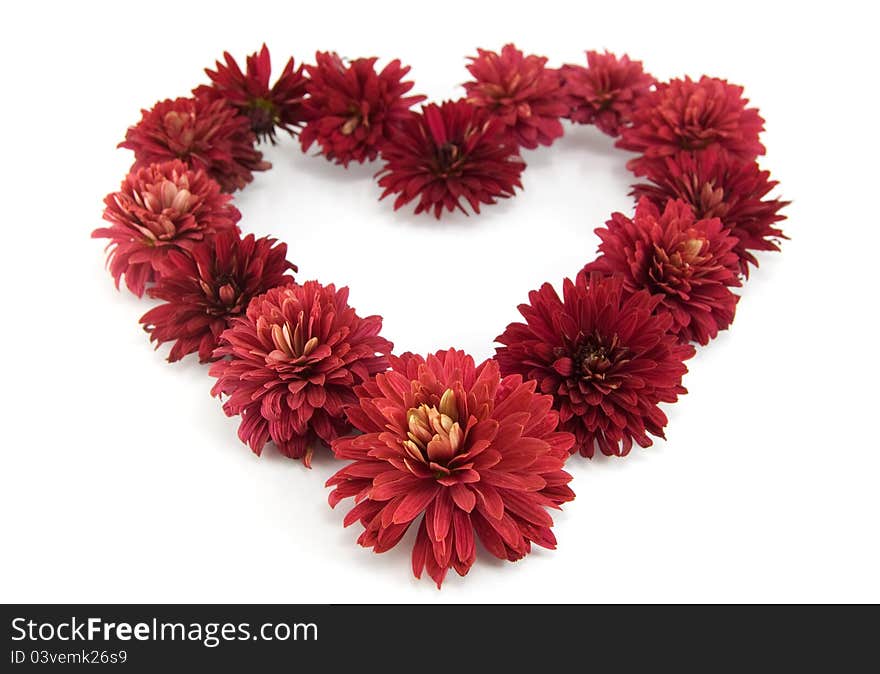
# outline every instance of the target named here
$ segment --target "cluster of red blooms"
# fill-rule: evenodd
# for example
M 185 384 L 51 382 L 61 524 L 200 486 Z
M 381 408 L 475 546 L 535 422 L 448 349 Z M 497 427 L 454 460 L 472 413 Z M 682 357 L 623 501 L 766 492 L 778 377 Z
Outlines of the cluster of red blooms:
M 195 352 L 209 368 L 226 414 L 240 417 L 239 437 L 258 455 L 270 441 L 283 454 L 309 465 L 315 446 L 329 445 L 337 458 L 352 461 L 329 479 L 331 505 L 355 498 L 344 524 L 361 523 L 360 544 L 381 553 L 397 545 L 412 525 L 417 531 L 411 560 L 416 577 L 426 571 L 439 587 L 450 569 L 464 576 L 476 559 L 476 541 L 497 558 L 517 561 L 535 545 L 555 547 L 550 511 L 575 498 L 563 465 L 570 454 L 623 456 L 663 435 L 667 419 L 659 406 L 686 392 L 681 382 L 695 342 L 704 345 L 733 322 L 740 287 L 758 250 L 777 250 L 784 201 L 767 197 L 777 184 L 757 165 L 763 121 L 738 87 L 710 77 L 658 82 L 629 57 L 588 51 L 586 64 L 548 68 L 547 60 L 507 45 L 499 53 L 481 50 L 470 61 L 464 99 L 410 109 L 425 97 L 409 94 L 408 69 L 395 59 L 378 72 L 375 58 L 344 60 L 334 53 L 317 53 L 314 65 L 287 63 L 273 85 L 268 48 L 247 57 L 244 71 L 227 52 L 191 97 L 159 102 L 129 129 L 120 146 L 134 151 L 135 162 L 119 190 L 105 197 L 104 226 L 92 236 L 109 239 L 107 265 L 116 283 L 161 302 L 140 319 L 156 344 L 171 343 L 170 362 Z M 550 144 L 564 134 L 562 120 L 591 125 L 616 138 L 618 147 L 638 153 L 627 166 L 647 182 L 634 185 L 635 214 L 615 213 L 598 233 L 600 255 L 557 291 L 546 283 L 519 308 L 525 322 L 512 324 L 499 336 L 496 357 L 479 364 L 455 348 L 430 355 L 392 355 L 392 343 L 380 336 L 381 316 L 360 317 L 348 303 L 348 288 L 295 281 L 284 243 L 242 234 L 230 193 L 250 183 L 254 172 L 270 168 L 255 145 L 286 131 L 336 164 L 383 160 L 377 179 L 384 197 L 394 196 L 394 209 L 415 201 L 415 212 L 472 211 L 522 190 L 523 150 Z

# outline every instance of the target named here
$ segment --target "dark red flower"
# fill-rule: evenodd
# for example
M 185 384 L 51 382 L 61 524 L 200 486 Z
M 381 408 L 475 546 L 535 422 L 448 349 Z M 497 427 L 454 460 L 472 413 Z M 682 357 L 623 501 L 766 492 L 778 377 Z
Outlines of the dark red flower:
M 289 270 L 296 271 L 296 266 L 286 261 L 287 246 L 282 243 L 275 246 L 276 240 L 265 237 L 256 240 L 252 233 L 241 239 L 237 233 L 231 232 L 218 235 L 194 248 L 188 253 L 173 251 L 168 254 L 161 278 L 148 292 L 149 296 L 166 302 L 149 311 L 139 320 L 157 345 L 174 340 L 168 359 L 171 363 L 197 351 L 201 362 L 207 362 L 216 357 L 213 353 L 221 333 L 229 326 L 231 319 L 244 313 L 251 298 L 277 286 L 293 283 L 293 277 L 286 274 Z
M 748 99 L 743 98 L 743 88 L 729 83 L 725 80 L 703 76 L 700 80 L 695 82 L 688 77 L 658 84 L 656 90 L 640 98 L 632 115 L 632 124 L 623 130 L 617 147 L 644 154 L 628 162 L 627 167 L 638 175 L 644 175 L 653 159 L 674 155 L 682 151 L 699 152 L 713 146 L 726 156 L 747 162 L 766 152 L 759 140 L 764 121 L 756 108 L 747 108 Z
M 198 96 L 194 98 L 181 98 L 159 102 L 150 110 L 142 110 L 142 119 L 137 125 L 129 128 L 125 140 L 118 146 L 135 151 L 135 162 L 133 169 L 173 159 L 180 159 L 193 169 L 204 169 L 227 193 L 242 188 L 253 179 L 252 171 L 266 170 L 272 165 L 262 160 L 262 154 L 254 148 L 255 138 L 247 118 L 239 114 L 235 108 L 224 100 L 210 100 L 210 97 Z
M 778 182 L 770 179 L 770 172 L 761 170 L 756 162 L 744 162 L 728 159 L 713 148 L 696 155 L 684 152 L 657 160 L 648 166 L 647 177 L 653 184 L 635 184 L 632 194 L 638 198 L 647 197 L 660 209 L 668 199 L 682 199 L 693 208 L 697 219 L 718 217 L 728 232 L 738 240 L 734 249 L 739 257 L 740 271 L 748 278 L 750 264 L 759 265 L 751 250 L 780 250 L 773 238 L 787 238 L 775 224 L 786 218 L 778 212 L 791 202 L 774 199 L 765 199 L 766 195 L 777 186 Z
M 350 430 L 342 406 L 358 402 L 352 388 L 387 368 L 387 356 L 393 345 L 379 335 L 382 319 L 378 316 L 359 317 L 348 304 L 348 289 L 311 282 L 275 288 L 251 301 L 245 316 L 234 320 L 231 327 L 223 333 L 216 356 L 228 357 L 211 365 L 210 375 L 217 378 L 211 394 L 229 396 L 222 407 L 228 416 L 242 415 L 238 435 L 258 456 L 270 438 L 281 453 L 310 465 L 315 439 L 329 444 L 340 434 Z
M 125 178 L 119 190 L 106 197 L 103 217 L 111 226 L 94 230 L 92 238 L 109 238 L 108 266 L 118 289 L 121 276 L 125 276 L 126 286 L 139 297 L 143 294 L 146 284 L 154 281 L 168 253 L 173 250 L 189 250 L 205 239 L 221 231 L 238 231 L 239 211 L 231 204 L 231 196 L 221 193 L 218 185 L 201 170 L 193 171 L 177 159 L 160 164 L 155 164 L 132 172 Z
M 586 51 L 588 67 L 577 65 L 565 65 L 559 70 L 563 81 L 563 92 L 569 107 L 568 119 L 581 124 L 594 124 L 603 132 L 612 136 L 618 136 L 622 127 L 629 123 L 637 100 L 649 92 L 656 80 L 644 71 L 641 61 L 630 60 L 626 54 L 619 58 L 606 50 L 604 54 L 594 51 Z
M 271 60 L 269 51 L 264 43 L 260 52 L 246 57 L 246 71 L 242 72 L 236 61 L 228 52 L 224 52 L 225 63 L 216 62 L 216 70 L 204 69 L 213 85 L 203 85 L 194 90 L 195 95 L 215 99 L 222 98 L 232 104 L 238 111 L 249 119 L 252 130 L 260 141 L 270 141 L 276 143 L 276 127 L 291 133 L 304 121 L 303 101 L 306 94 L 306 78 L 303 74 L 303 66 L 294 69 L 294 59 L 290 58 L 275 83 L 270 88 Z
M 729 234 L 717 217 L 697 220 L 691 207 L 681 200 L 668 200 L 662 213 L 648 198 L 641 198 L 632 219 L 615 212 L 604 228 L 595 229 L 602 242 L 599 247 L 600 257 L 586 266 L 584 270 L 621 274 L 629 291 L 646 290 L 662 299 L 657 312 L 670 312 L 674 322 L 671 329 L 683 343 L 694 340 L 703 345 L 732 323 L 739 297 L 730 290 L 739 285 L 739 259 L 734 249 L 738 240 Z
M 520 176 L 526 166 L 519 156 L 517 145 L 511 141 L 502 123 L 484 110 L 464 101 L 448 101 L 439 106 L 434 104 L 424 106 L 421 114 L 414 113 L 393 132 L 390 141 L 383 147 L 382 154 L 385 165 L 377 175 L 384 191 L 380 199 L 396 193 L 395 210 L 415 199 L 419 200 L 414 213 L 431 212 L 439 219 L 444 207 L 451 212 L 456 208 L 468 214 L 461 202 L 466 201 L 477 214 L 481 204 L 495 204 L 497 198 L 512 197 L 516 187 L 522 188 Z
M 422 95 L 404 96 L 415 85 L 401 80 L 411 68 L 402 66 L 399 60 L 392 61 L 378 74 L 375 70 L 376 58 L 359 58 L 346 65 L 336 53 L 317 52 L 315 65 L 305 65 L 309 78 L 307 88 L 309 96 L 305 103 L 306 125 L 299 134 L 304 152 L 316 141 L 327 159 L 346 166 L 352 161 L 361 163 L 374 160 L 394 127 L 409 115 L 409 107 L 426 99 Z
M 551 411 L 552 399 L 535 393 L 535 384 L 514 376 L 501 379 L 496 361 L 489 360 L 476 367 L 471 356 L 449 349 L 424 358 L 411 354 L 391 358 L 391 369 L 358 388 L 359 405 L 348 409 L 351 422 L 362 434 L 337 439 L 332 446 L 337 458 L 353 460 L 326 483 L 335 487 L 328 500 L 332 506 L 353 495 L 356 504 L 343 520 L 346 527 L 359 520 L 364 529 L 357 542 L 380 553 L 395 547 L 412 524 L 420 519 L 412 557 L 413 573 L 419 578 L 424 568 L 440 588 L 449 568 L 464 576 L 475 561 L 477 538 L 493 556 L 515 562 L 530 551 L 532 543 L 548 548 L 556 547 L 548 510 L 575 497 L 567 485 L 572 477 L 561 469 L 574 439 L 570 434 L 556 431 L 558 415 Z
M 661 402 L 670 403 L 686 392 L 680 381 L 687 369 L 683 362 L 695 354 L 692 345 L 680 344 L 669 330 L 673 320 L 669 314 L 656 314 L 655 310 L 661 299 L 644 291 L 628 294 L 621 278 L 582 273 L 573 281 L 564 279 L 562 300 L 549 283 L 529 294 L 529 303 L 518 307 L 527 323 L 512 323 L 496 340 L 505 346 L 497 348 L 496 358 L 504 375 L 518 374 L 537 382 L 540 392 L 553 395 L 560 417 L 560 430 L 572 432 L 577 439 L 572 451 L 591 458 L 597 446 L 604 455 L 627 456 L 634 442 L 643 448 L 653 444 L 647 433 L 663 438 L 667 418 L 657 405 Z
M 549 145 L 564 134 L 560 118 L 568 114 L 568 107 L 562 95 L 561 79 L 557 70 L 546 68 L 547 58 L 534 55 L 526 56 L 512 44 L 504 45 L 500 54 L 478 48 L 478 56 L 470 58 L 471 62 L 467 67 L 475 81 L 464 83 L 468 101 L 478 106 L 487 108 L 492 114 L 502 120 L 518 144 L 525 148 L 534 149 L 541 145 Z

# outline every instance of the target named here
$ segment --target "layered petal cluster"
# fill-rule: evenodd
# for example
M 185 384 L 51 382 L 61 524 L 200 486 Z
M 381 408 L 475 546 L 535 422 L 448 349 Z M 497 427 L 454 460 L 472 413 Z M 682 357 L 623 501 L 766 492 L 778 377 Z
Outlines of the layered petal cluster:
M 501 379 L 497 362 L 489 360 L 476 367 L 472 357 L 451 349 L 424 358 L 411 354 L 391 358 L 391 369 L 358 388 L 359 404 L 348 411 L 350 421 L 363 434 L 339 438 L 332 445 L 337 458 L 354 461 L 327 481 L 334 488 L 329 499 L 332 506 L 351 496 L 356 504 L 343 520 L 346 526 L 359 521 L 364 529 L 357 542 L 380 553 L 393 548 L 414 523 L 418 529 L 412 555 L 413 572 L 418 578 L 425 569 L 439 588 L 450 568 L 464 576 L 475 561 L 477 540 L 495 557 L 513 562 L 529 552 L 533 543 L 548 548 L 556 547 L 548 511 L 575 497 L 567 485 L 571 478 L 562 468 L 574 440 L 571 434 L 557 431 L 558 415 L 551 410 L 552 398 L 535 393 L 535 384 L 514 376 Z
M 623 130 L 616 146 L 644 155 L 629 161 L 627 167 L 638 175 L 644 175 L 652 160 L 684 151 L 698 153 L 713 146 L 725 156 L 749 163 L 766 152 L 759 139 L 764 122 L 757 109 L 747 107 L 749 101 L 743 97 L 743 88 L 729 83 L 725 80 L 703 76 L 697 82 L 688 77 L 658 84 L 656 90 L 640 98 L 632 115 L 632 124 Z
M 648 197 L 658 209 L 663 207 L 668 199 L 681 199 L 692 207 L 698 219 L 717 217 L 737 242 L 734 248 L 739 257 L 740 271 L 748 278 L 750 264 L 757 266 L 758 262 L 751 250 L 778 251 L 779 247 L 775 239 L 787 238 L 776 224 L 787 217 L 778 212 L 790 202 L 765 197 L 779 184 L 771 179 L 769 171 L 762 171 L 755 162 L 743 162 L 727 158 L 713 148 L 697 155 L 682 153 L 660 159 L 650 164 L 645 174 L 652 184 L 635 184 L 632 194 L 637 198 Z
M 610 52 L 586 51 L 588 66 L 566 64 L 559 71 L 563 82 L 563 94 L 569 106 L 568 118 L 579 124 L 593 124 L 609 136 L 618 136 L 623 126 L 629 123 L 638 98 L 647 94 L 655 84 L 655 79 L 643 70 L 642 62 L 630 59 L 626 54 L 619 58 Z
M 156 280 L 168 253 L 173 250 L 188 251 L 201 242 L 220 232 L 227 231 L 237 232 L 240 213 L 232 204 L 230 195 L 221 193 L 219 185 L 200 170 L 192 170 L 177 159 L 132 171 L 124 180 L 119 190 L 106 196 L 103 217 L 111 226 L 93 230 L 92 237 L 109 239 L 107 264 L 117 286 L 124 274 L 126 286 L 137 296 L 142 296 L 146 285 Z
M 306 78 L 303 73 L 303 65 L 295 69 L 293 57 L 289 59 L 275 83 L 270 86 L 271 70 L 271 57 L 265 43 L 259 52 L 247 56 L 245 72 L 228 52 L 223 53 L 224 62 L 216 61 L 215 70 L 204 70 L 212 82 L 211 86 L 203 85 L 194 90 L 194 94 L 215 100 L 219 98 L 225 99 L 250 121 L 251 129 L 260 141 L 276 142 L 276 128 L 292 133 L 304 120 L 303 100 L 306 94 Z
M 379 184 L 384 190 L 380 200 L 395 193 L 394 210 L 417 199 L 415 213 L 432 212 L 438 219 L 444 208 L 451 212 L 457 208 L 468 214 L 461 201 L 470 205 L 474 212 L 479 213 L 481 204 L 495 204 L 497 199 L 514 196 L 514 188 L 522 188 L 520 177 L 525 166 L 519 155 L 518 146 L 510 139 L 503 124 L 483 109 L 461 100 L 423 106 L 421 115 L 414 113 L 393 132 L 390 141 L 383 147 L 382 155 L 385 165 L 377 175 Z
M 237 319 L 223 335 L 216 356 L 226 357 L 211 365 L 210 374 L 218 379 L 211 392 L 216 396 L 228 396 L 222 407 L 228 416 L 241 415 L 238 437 L 259 455 L 270 439 L 283 455 L 302 460 L 309 467 L 316 439 L 328 444 L 340 434 L 351 430 L 342 407 L 358 402 L 352 388 L 387 368 L 392 343 L 379 336 L 382 320 L 379 316 L 360 317 L 348 304 L 348 289 L 309 281 L 304 284 L 277 287 L 251 301 L 245 316 Z
M 591 458 L 597 447 L 605 455 L 626 456 L 635 442 L 643 448 L 653 444 L 647 433 L 663 438 L 667 418 L 658 406 L 660 402 L 671 403 L 687 391 L 680 382 L 687 369 L 683 362 L 695 354 L 692 346 L 680 343 L 669 331 L 673 320 L 668 313 L 657 314 L 655 310 L 661 299 L 643 291 L 628 293 L 621 278 L 581 272 L 574 280 L 564 280 L 562 300 L 549 283 L 529 294 L 529 303 L 518 307 L 526 323 L 512 323 L 496 341 L 503 345 L 497 348 L 496 358 L 504 375 L 520 375 L 536 382 L 540 392 L 551 395 L 560 416 L 560 429 L 574 434 L 576 439 L 572 451 Z
M 267 170 L 272 165 L 264 161 L 260 152 L 254 149 L 256 138 L 251 130 L 249 120 L 227 101 L 206 96 L 159 101 L 151 110 L 142 110 L 142 119 L 138 124 L 129 128 L 124 141 L 118 146 L 135 151 L 134 169 L 173 159 L 180 159 L 192 168 L 205 170 L 227 193 L 242 188 L 253 180 L 253 171 Z
M 730 288 L 741 285 L 739 274 L 739 258 L 734 249 L 738 241 L 723 226 L 719 218 L 697 219 L 691 207 L 682 200 L 669 200 L 662 212 L 646 197 L 638 202 L 633 219 L 615 212 L 604 228 L 595 229 L 602 242 L 599 247 L 600 257 L 586 266 L 585 270 L 622 275 L 628 291 L 646 290 L 661 299 L 656 311 L 670 314 L 674 320 L 671 329 L 682 342 L 696 341 L 704 345 L 732 323 L 739 297 Z
M 146 313 L 140 321 L 156 345 L 174 341 L 168 360 L 173 363 L 190 353 L 198 352 L 200 362 L 207 362 L 215 358 L 214 352 L 221 334 L 229 325 L 232 319 L 243 314 L 252 298 L 277 286 L 294 283 L 287 271 L 296 271 L 296 266 L 286 260 L 287 245 L 267 237 L 256 239 L 252 233 L 241 239 L 235 231 L 218 235 L 187 252 L 173 251 L 169 253 L 160 280 L 148 292 L 149 296 L 165 302 Z
M 475 105 L 485 108 L 504 123 L 515 140 L 522 147 L 534 149 L 541 145 L 549 145 L 564 134 L 560 119 L 568 114 L 569 109 L 562 94 L 561 79 L 558 71 L 546 67 L 547 58 L 534 55 L 526 56 L 512 44 L 504 45 L 500 53 L 478 49 L 478 57 L 469 57 L 471 62 L 467 67 L 474 80 L 464 83 L 468 100 Z
M 424 95 L 405 96 L 415 85 L 403 79 L 411 68 L 402 66 L 400 60 L 393 60 L 378 74 L 375 69 L 376 58 L 359 58 L 347 64 L 335 53 L 317 52 L 315 65 L 305 65 L 309 78 L 307 89 L 309 96 L 305 103 L 306 124 L 299 135 L 304 152 L 316 141 L 327 159 L 346 166 L 352 161 L 361 163 L 374 160 L 395 126 L 408 116 L 410 107 L 424 100 Z

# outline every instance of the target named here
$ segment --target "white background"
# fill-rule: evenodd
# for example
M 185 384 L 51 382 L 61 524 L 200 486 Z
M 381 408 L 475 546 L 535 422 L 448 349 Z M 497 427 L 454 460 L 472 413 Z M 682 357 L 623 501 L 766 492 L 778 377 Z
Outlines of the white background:
M 0 598 L 4 601 L 179 602 L 333 602 L 878 601 L 877 293 L 877 56 L 873 22 L 861 14 L 863 3 L 616 3 L 158 2 L 14 3 L 5 7 L 2 30 L 2 289 L 2 425 Z M 691 393 L 669 409 L 668 441 L 623 460 L 573 458 L 568 464 L 578 498 L 556 517 L 557 551 L 539 550 L 515 565 L 480 557 L 467 578 L 451 574 L 442 591 L 410 577 L 409 540 L 383 556 L 356 546 L 357 527 L 341 528 L 345 508 L 328 509 L 324 481 L 340 466 L 323 452 L 311 471 L 268 450 L 259 460 L 235 437 L 236 424 L 207 393 L 213 381 L 193 359 L 171 366 L 151 347 L 136 320 L 150 305 L 114 288 L 103 266 L 103 243 L 88 237 L 101 220 L 102 196 L 117 188 L 133 157 L 115 146 L 141 109 L 161 98 L 185 95 L 225 48 L 241 57 L 268 42 L 279 69 L 288 53 L 308 61 L 319 47 L 349 56 L 399 57 L 411 65 L 418 90 L 436 100 L 460 96 L 466 55 L 511 41 L 558 64 L 579 61 L 587 47 L 627 52 L 659 78 L 707 73 L 741 83 L 767 120 L 765 165 L 782 183 L 781 195 L 791 200 L 783 254 L 765 255 L 743 292 L 735 325 L 694 358 L 685 382 Z M 592 128 L 567 128 L 567 136 L 549 149 L 526 153 L 525 192 L 478 217 L 417 218 L 378 202 L 373 165 L 344 169 L 301 153 L 290 140 L 266 153 L 276 167 L 236 197 L 246 231 L 284 238 L 304 279 L 352 285 L 351 302 L 362 314 L 380 313 L 397 350 L 429 351 L 456 345 L 483 359 L 530 289 L 573 273 L 595 254 L 594 233 L 613 210 L 630 210 L 625 155 Z

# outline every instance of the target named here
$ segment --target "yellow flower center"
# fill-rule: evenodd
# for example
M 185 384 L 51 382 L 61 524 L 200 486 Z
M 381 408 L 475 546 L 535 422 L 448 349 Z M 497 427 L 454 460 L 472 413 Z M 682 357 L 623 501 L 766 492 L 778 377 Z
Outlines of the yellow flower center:
M 443 394 L 438 406 L 431 406 L 423 404 L 418 407 L 409 409 L 407 413 L 407 421 L 408 425 L 407 440 L 403 441 L 403 446 L 409 456 L 418 461 L 427 464 L 436 464 L 438 468 L 456 456 L 463 447 L 465 435 L 460 423 L 456 397 L 452 389 L 447 389 Z M 445 474 L 449 471 L 437 471 Z

